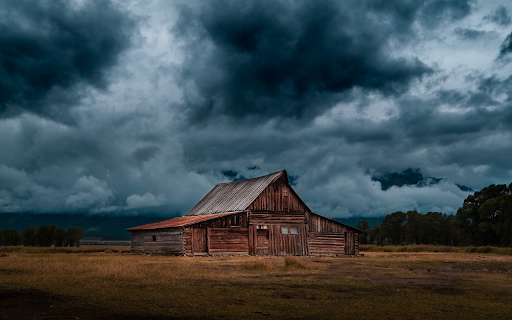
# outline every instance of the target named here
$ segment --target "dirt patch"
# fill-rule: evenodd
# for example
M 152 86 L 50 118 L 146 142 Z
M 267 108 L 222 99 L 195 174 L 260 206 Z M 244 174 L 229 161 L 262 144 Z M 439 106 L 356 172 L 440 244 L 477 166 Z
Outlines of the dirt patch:
M 162 319 L 160 317 L 123 315 L 110 312 L 108 309 L 84 303 L 73 297 L 52 294 L 41 290 L 7 290 L 0 288 L 0 319 L 101 319 L 126 319 L 130 320 L 155 319 Z

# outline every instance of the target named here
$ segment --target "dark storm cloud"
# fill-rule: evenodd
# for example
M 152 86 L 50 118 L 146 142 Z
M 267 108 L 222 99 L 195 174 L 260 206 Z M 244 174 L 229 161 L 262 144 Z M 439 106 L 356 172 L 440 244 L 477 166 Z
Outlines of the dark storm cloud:
M 483 20 L 488 20 L 493 22 L 501 26 L 507 26 L 511 24 L 512 20 L 508 13 L 508 10 L 503 6 L 499 6 L 495 11 L 493 14 L 485 16 Z
M 104 90 L 107 86 L 106 71 L 117 63 L 120 53 L 129 47 L 135 21 L 109 1 L 85 1 L 79 5 L 75 2 L 62 0 L 48 1 L 20 1 L 8 0 L 0 2 L 0 117 L 14 115 L 24 110 L 59 119 L 59 114 L 64 112 L 63 107 L 75 104 L 81 93 L 71 90 L 73 86 L 82 82 Z
M 512 33 L 510 34 L 509 34 L 501 45 L 500 48 L 499 57 L 497 58 L 502 59 L 508 56 L 512 51 Z
M 460 39 L 465 40 L 475 40 L 480 38 L 489 37 L 495 37 L 495 33 L 493 32 L 484 31 L 480 30 L 465 28 L 467 29 L 458 28 L 454 30 L 456 31 L 455 32 Z
M 355 88 L 381 93 L 385 95 L 400 95 L 415 81 L 432 72 L 431 68 L 415 57 L 392 53 L 390 42 L 394 41 L 400 43 L 408 40 L 413 34 L 413 23 L 418 20 L 423 24 L 438 25 L 446 20 L 460 19 L 472 12 L 468 1 L 428 1 L 424 2 L 354 1 L 293 1 L 206 1 L 199 4 L 179 7 L 180 17 L 172 32 L 182 41 L 186 54 L 184 62 L 179 68 L 177 79 L 184 92 L 185 103 L 191 110 L 192 122 L 204 122 L 212 116 L 225 116 L 237 119 L 247 118 L 264 119 L 277 117 L 301 119 L 310 119 L 331 107 L 343 97 L 343 93 Z

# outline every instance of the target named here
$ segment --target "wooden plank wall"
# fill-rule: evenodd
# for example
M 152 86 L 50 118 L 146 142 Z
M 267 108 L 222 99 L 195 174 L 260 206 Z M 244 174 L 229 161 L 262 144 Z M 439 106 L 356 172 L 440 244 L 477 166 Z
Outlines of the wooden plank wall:
M 307 230 L 305 225 L 289 225 L 285 225 L 290 228 L 292 226 L 297 227 L 298 234 L 282 234 L 281 225 L 266 225 L 267 229 L 258 230 L 256 225 L 249 225 L 249 254 L 254 255 L 272 255 L 276 256 L 285 255 L 308 255 Z M 258 244 L 258 232 L 263 233 L 263 230 L 268 230 L 268 239 L 264 240 L 260 238 L 260 242 Z M 268 245 L 268 249 L 263 247 L 264 244 Z
M 185 227 L 183 233 L 183 240 L 184 254 L 188 256 L 189 256 L 193 255 L 192 246 L 192 227 Z
M 277 225 L 275 224 L 283 225 L 304 225 L 305 221 L 305 216 L 304 212 L 295 212 L 291 213 L 279 212 L 255 212 L 251 211 L 249 214 L 249 225 Z
M 232 224 L 232 216 L 234 215 L 238 215 L 239 219 L 239 227 L 243 228 L 247 228 L 248 224 L 247 219 L 247 213 L 248 212 L 245 211 L 238 213 L 206 221 L 194 224 L 190 227 L 197 228 L 228 228 L 232 227 L 231 222 Z
M 208 253 L 211 255 L 246 255 L 249 253 L 248 238 L 248 228 L 207 228 L 208 242 Z
M 337 223 L 336 222 L 321 216 L 313 213 L 309 213 L 308 226 L 309 224 L 309 232 L 319 233 L 323 234 L 338 233 L 343 233 L 347 231 L 346 227 Z
M 169 253 L 179 255 L 183 254 L 183 231 L 179 228 L 170 228 L 166 229 L 144 230 L 131 231 L 131 251 L 135 253 L 153 253 L 157 252 L 162 253 Z M 153 236 L 156 236 L 156 241 L 153 241 Z
M 285 177 L 282 176 L 267 187 L 249 207 L 250 210 L 258 211 L 287 212 L 302 212 L 306 211 L 306 207 L 300 198 L 295 193 L 288 184 Z
M 339 256 L 344 255 L 344 234 L 330 234 L 314 233 L 310 232 L 308 238 L 309 254 L 312 256 Z

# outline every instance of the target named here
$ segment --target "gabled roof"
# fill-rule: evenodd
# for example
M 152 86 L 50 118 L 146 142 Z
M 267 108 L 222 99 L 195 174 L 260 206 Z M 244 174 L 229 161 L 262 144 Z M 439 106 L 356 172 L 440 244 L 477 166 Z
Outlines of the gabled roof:
M 188 226 L 189 225 L 229 215 L 234 214 L 234 212 L 227 212 L 225 213 L 209 215 L 194 216 L 184 217 L 177 217 L 167 220 L 159 222 L 144 225 L 130 228 L 126 231 L 147 230 L 162 229 L 167 228 Z
M 266 187 L 283 175 L 287 177 L 285 169 L 284 170 L 267 175 L 251 179 L 238 181 L 227 183 L 222 183 L 218 184 L 198 203 L 188 212 L 184 216 L 194 216 L 207 215 L 225 212 L 237 212 L 246 210 L 249 206 L 263 191 Z

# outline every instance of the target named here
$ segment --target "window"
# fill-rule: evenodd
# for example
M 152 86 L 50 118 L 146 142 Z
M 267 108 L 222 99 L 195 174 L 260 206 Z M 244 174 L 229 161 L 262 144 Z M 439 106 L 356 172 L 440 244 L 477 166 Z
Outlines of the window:
M 156 241 L 156 237 L 154 234 L 152 237 L 152 241 Z
M 239 216 L 237 215 L 233 215 L 231 221 L 231 226 L 239 226 Z
M 281 233 L 284 234 L 298 234 L 298 228 L 296 227 L 282 227 L 281 229 Z

